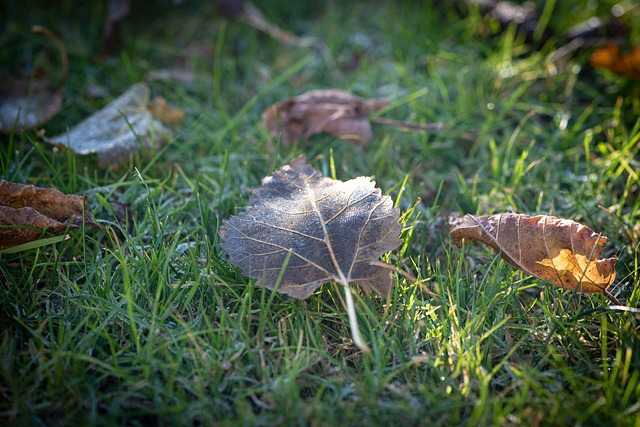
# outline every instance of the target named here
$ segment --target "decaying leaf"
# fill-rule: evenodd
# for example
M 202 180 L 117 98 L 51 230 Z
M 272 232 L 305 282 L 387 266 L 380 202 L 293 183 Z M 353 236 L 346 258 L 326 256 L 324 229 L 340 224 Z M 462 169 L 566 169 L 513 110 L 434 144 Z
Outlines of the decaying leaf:
M 640 46 L 636 46 L 628 53 L 621 52 L 616 44 L 609 44 L 593 53 L 590 59 L 591 64 L 595 67 L 599 68 L 603 68 L 618 74 L 627 76 L 640 81 Z
M 62 75 L 60 81 L 54 85 L 48 77 L 16 79 L 4 74 L 0 74 L 0 132 L 9 133 L 14 129 L 18 131 L 32 129 L 42 125 L 58 113 L 62 105 L 62 98 L 61 91 L 67 76 L 68 64 L 66 51 L 61 41 L 49 30 L 40 26 L 34 26 L 32 30 L 46 35 L 56 43 L 62 59 Z
M 66 133 L 47 139 L 48 142 L 68 148 L 79 154 L 97 154 L 99 162 L 102 166 L 115 166 L 128 161 L 130 156 L 141 148 L 151 149 L 153 143 L 160 144 L 168 138 L 170 133 L 159 121 L 155 120 L 148 106 L 150 90 L 146 83 L 137 83 L 109 104 L 71 129 Z
M 534 216 L 505 213 L 496 215 L 484 216 L 466 215 L 462 217 L 453 216 L 449 218 L 450 235 L 459 247 L 463 241 L 473 241 L 480 242 L 492 248 L 499 253 L 501 257 L 514 266 L 540 279 L 548 281 L 552 284 L 563 288 L 583 292 L 600 293 L 616 300 L 606 289 L 613 283 L 616 274 L 614 268 L 617 258 L 598 259 L 608 239 L 585 226 L 573 221 L 550 216 Z
M 388 101 L 381 99 L 363 99 L 343 90 L 329 89 L 311 91 L 271 106 L 263 112 L 262 119 L 265 126 L 276 136 L 280 136 L 285 143 L 301 138 L 307 138 L 316 133 L 325 132 L 344 140 L 360 145 L 368 141 L 372 137 L 371 122 L 403 127 L 414 130 L 437 130 L 443 128 L 441 123 L 418 125 L 380 117 L 371 119 L 368 115 L 388 105 Z
M 245 275 L 257 279 L 258 284 L 299 299 L 307 298 L 324 283 L 335 282 L 346 287 L 347 305 L 353 304 L 348 286 L 355 283 L 367 292 L 374 290 L 382 295 L 387 295 L 392 285 L 391 266 L 378 261 L 378 257 L 402 244 L 399 238 L 402 226 L 398 221 L 399 213 L 388 196 L 383 197 L 369 178 L 360 177 L 344 182 L 328 178 L 312 167 L 300 156 L 271 176 L 264 178 L 261 187 L 255 190 L 245 211 L 224 221 L 220 232 L 222 247 L 229 255 L 231 263 L 240 268 Z M 366 348 L 357 331 L 354 312 L 352 308 L 349 312 L 355 341 L 362 349 Z
M 338 138 L 358 144 L 363 144 L 371 138 L 371 125 L 367 115 L 386 106 L 388 102 L 382 99 L 363 99 L 345 91 L 329 89 L 330 90 L 319 90 L 307 92 L 297 97 L 288 99 L 270 107 L 263 113 L 262 118 L 264 124 L 274 135 L 282 137 L 283 142 L 287 143 L 303 137 L 307 138 L 315 133 L 326 132 Z
M 12 247 L 38 239 L 49 234 L 59 234 L 66 230 L 80 227 L 83 222 L 88 226 L 96 226 L 90 213 L 86 208 L 86 201 L 84 197 L 73 195 L 67 195 L 54 188 L 39 188 L 32 185 L 18 184 L 0 180 L 0 249 Z
M 178 108 L 174 108 L 169 106 L 166 99 L 162 96 L 158 96 L 151 101 L 147 106 L 148 109 L 154 117 L 164 123 L 172 125 L 182 123 L 185 117 L 185 112 Z
M 398 221 L 399 213 L 388 196 L 383 197 L 368 177 L 360 177 L 344 182 L 328 178 L 312 167 L 301 156 L 263 180 L 263 186 L 255 190 L 245 211 L 224 221 L 221 233 L 222 247 L 230 256 L 230 260 L 248 276 L 258 279 L 258 283 L 272 289 L 276 286 L 281 269 L 287 257 L 291 256 L 277 291 L 299 299 L 308 298 L 320 285 L 332 281 L 346 285 L 357 282 L 367 293 L 372 289 L 385 296 L 391 288 L 390 267 L 383 266 L 378 262 L 371 264 L 381 255 L 399 246 L 401 225 Z

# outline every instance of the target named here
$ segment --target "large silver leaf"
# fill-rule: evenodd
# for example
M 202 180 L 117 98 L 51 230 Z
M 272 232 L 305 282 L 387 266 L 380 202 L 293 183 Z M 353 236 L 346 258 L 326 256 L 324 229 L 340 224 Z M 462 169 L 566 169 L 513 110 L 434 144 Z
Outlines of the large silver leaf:
M 72 128 L 67 132 L 47 139 L 48 142 L 66 147 L 81 155 L 96 154 L 101 165 L 105 167 L 114 166 L 124 163 L 129 160 L 129 156 L 143 148 L 152 149 L 155 142 L 159 144 L 168 138 L 171 132 L 155 119 L 147 107 L 149 102 L 150 90 L 146 83 L 137 83 L 106 106 Z
M 307 298 L 322 284 L 331 281 L 345 285 L 356 283 L 368 292 L 372 289 L 383 295 L 387 294 L 391 287 L 391 267 L 377 260 L 379 256 L 401 245 L 400 235 L 399 209 L 393 207 L 390 197 L 383 197 L 370 178 L 360 177 L 344 182 L 328 178 L 312 167 L 300 156 L 271 176 L 264 178 L 261 187 L 255 190 L 245 211 L 224 221 L 221 229 L 222 247 L 230 256 L 231 263 L 240 268 L 245 275 L 258 279 L 258 284 L 274 289 L 282 273 L 278 291 L 299 299 Z

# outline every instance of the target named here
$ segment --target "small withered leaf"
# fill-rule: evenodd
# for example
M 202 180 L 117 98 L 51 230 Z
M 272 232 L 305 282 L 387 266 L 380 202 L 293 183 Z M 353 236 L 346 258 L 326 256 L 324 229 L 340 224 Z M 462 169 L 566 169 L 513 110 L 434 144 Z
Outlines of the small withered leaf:
M 338 138 L 357 144 L 363 144 L 371 138 L 371 125 L 369 119 L 369 114 L 381 109 L 389 103 L 383 99 L 363 99 L 343 90 L 329 89 L 311 91 L 294 98 L 290 98 L 267 108 L 263 113 L 262 118 L 264 125 L 276 136 L 281 136 L 283 142 L 287 143 L 300 138 L 307 138 L 316 133 L 326 132 Z
M 592 55 L 590 59 L 591 64 L 597 68 L 603 68 L 618 74 L 627 76 L 640 81 L 640 45 L 634 46 L 630 52 L 621 52 L 619 48 L 616 44 L 610 44 L 595 51 Z
M 147 108 L 154 118 L 155 118 L 166 124 L 173 125 L 181 124 L 184 120 L 185 116 L 185 112 L 178 108 L 170 107 L 166 99 L 161 96 L 156 96 L 147 106 Z
M 30 185 L 18 184 L 0 180 L 0 249 L 8 248 L 38 239 L 46 233 L 55 234 L 63 232 L 68 228 L 79 228 L 83 222 L 88 226 L 97 226 L 86 206 L 85 197 L 65 194 L 56 189 L 50 188 L 41 188 Z
M 282 274 L 277 291 L 299 299 L 307 298 L 321 285 L 331 281 L 345 285 L 356 283 L 368 293 L 371 289 L 385 296 L 391 289 L 391 272 L 394 268 L 376 260 L 383 254 L 401 245 L 400 235 L 399 208 L 394 208 L 390 197 L 384 196 L 369 178 L 360 177 L 344 182 L 328 178 L 312 167 L 300 156 L 271 176 L 264 178 L 261 187 L 255 190 L 245 211 L 224 221 L 220 233 L 223 249 L 229 254 L 231 263 L 241 269 L 244 274 L 257 279 L 259 284 L 273 290 Z
M 573 221 L 545 215 L 533 216 L 518 214 L 505 213 L 487 216 L 479 216 L 449 217 L 450 234 L 456 244 L 460 247 L 463 241 L 473 241 L 480 242 L 492 248 L 499 253 L 501 257 L 514 266 L 540 279 L 562 288 L 584 292 L 604 294 L 611 298 L 606 289 L 614 282 L 616 257 L 598 259 L 608 239 L 585 226 Z

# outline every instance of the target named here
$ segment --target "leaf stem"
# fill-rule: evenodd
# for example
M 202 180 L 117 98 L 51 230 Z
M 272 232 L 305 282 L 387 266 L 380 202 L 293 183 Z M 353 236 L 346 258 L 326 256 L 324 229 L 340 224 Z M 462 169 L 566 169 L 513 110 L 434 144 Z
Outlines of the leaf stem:
M 350 326 L 353 340 L 356 346 L 365 354 L 370 354 L 371 350 L 366 343 L 363 338 L 360 332 L 356 314 L 355 306 L 352 294 L 351 289 L 348 285 L 343 285 L 345 290 L 345 295 Z
M 624 305 L 620 303 L 615 296 L 614 296 L 609 292 L 605 289 L 603 289 L 603 294 L 616 306 L 622 306 Z

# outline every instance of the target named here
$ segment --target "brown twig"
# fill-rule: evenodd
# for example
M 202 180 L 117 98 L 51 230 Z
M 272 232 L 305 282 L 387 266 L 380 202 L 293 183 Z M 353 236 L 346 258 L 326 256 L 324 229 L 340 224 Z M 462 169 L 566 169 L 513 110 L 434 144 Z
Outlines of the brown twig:
M 369 120 L 375 123 L 394 126 L 400 127 L 405 129 L 414 130 L 431 130 L 438 131 L 444 128 L 444 124 L 442 123 L 418 124 L 397 120 L 386 118 L 376 117 Z
M 55 87 L 56 89 L 60 89 L 66 81 L 68 74 L 69 63 L 68 60 L 68 55 L 64 46 L 61 40 L 52 31 L 47 28 L 43 26 L 38 25 L 34 25 L 31 29 L 33 33 L 41 33 L 45 35 L 53 41 L 56 45 L 60 54 L 62 71 L 60 80 Z

